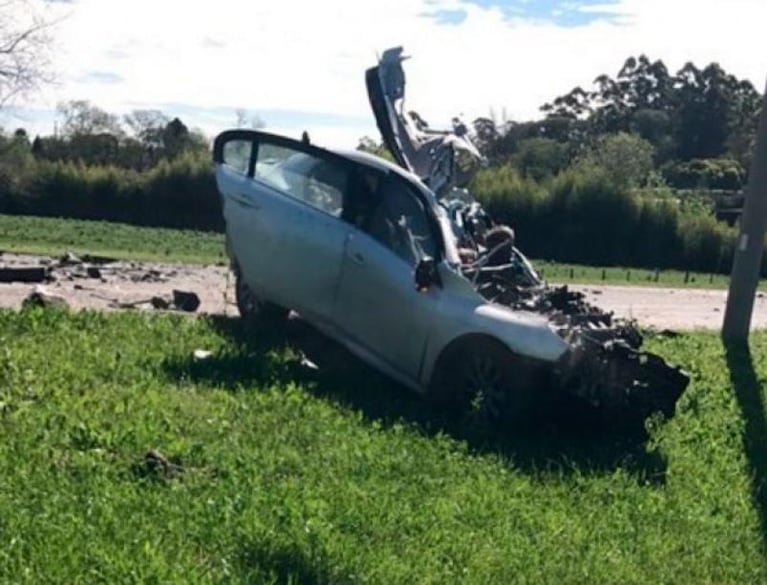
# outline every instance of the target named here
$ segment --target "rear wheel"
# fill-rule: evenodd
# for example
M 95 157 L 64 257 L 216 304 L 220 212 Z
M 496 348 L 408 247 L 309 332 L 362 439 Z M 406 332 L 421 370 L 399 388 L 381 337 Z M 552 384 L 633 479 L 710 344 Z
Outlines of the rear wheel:
M 529 361 L 515 355 L 499 342 L 490 338 L 478 337 L 466 341 L 443 356 L 436 372 L 431 394 L 438 400 L 462 416 L 468 416 L 471 421 L 480 424 L 495 424 L 502 421 L 521 422 L 532 413 L 534 398 L 538 390 L 535 381 L 539 379 L 538 370 Z
M 244 320 L 251 321 L 269 320 L 276 321 L 287 318 L 288 310 L 267 301 L 259 296 L 246 281 L 239 268 L 235 265 L 234 269 L 235 279 L 235 298 L 239 314 Z

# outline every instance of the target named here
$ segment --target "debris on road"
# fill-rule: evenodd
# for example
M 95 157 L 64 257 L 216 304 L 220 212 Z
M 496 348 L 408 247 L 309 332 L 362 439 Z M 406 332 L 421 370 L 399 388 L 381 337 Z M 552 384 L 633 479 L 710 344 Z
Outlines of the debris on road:
M 200 298 L 196 293 L 192 292 L 178 290 L 174 289 L 172 292 L 173 296 L 173 304 L 176 309 L 186 312 L 196 312 L 200 305 Z
M 200 361 L 208 359 L 214 355 L 212 351 L 200 349 L 196 349 L 193 353 L 193 357 L 195 361 Z
M 148 450 L 141 460 L 133 465 L 132 470 L 136 476 L 148 479 L 172 479 L 180 477 L 185 471 L 184 467 L 180 464 L 169 459 L 159 451 L 155 449 Z
M 83 260 L 73 253 L 71 252 L 67 252 L 61 256 L 58 261 L 58 266 L 62 267 L 71 266 L 75 266 L 83 264 Z
M 26 283 L 41 283 L 50 280 L 50 270 L 44 266 L 6 266 L 0 268 L 0 283 L 11 283 L 15 282 Z
M 69 304 L 63 296 L 51 293 L 38 285 L 34 291 L 25 298 L 22 305 L 25 306 L 52 307 L 68 308 Z
M 153 296 L 149 301 L 153 308 L 157 310 L 169 310 L 171 307 L 171 301 L 161 296 Z

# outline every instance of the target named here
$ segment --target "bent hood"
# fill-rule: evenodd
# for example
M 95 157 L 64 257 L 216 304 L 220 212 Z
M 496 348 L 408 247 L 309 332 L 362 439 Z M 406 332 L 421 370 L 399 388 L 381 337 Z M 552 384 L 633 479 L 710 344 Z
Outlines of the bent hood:
M 466 126 L 457 119 L 453 118 L 453 129 L 448 131 L 432 130 L 416 112 L 404 112 L 405 76 L 401 63 L 406 59 L 401 46 L 385 50 L 377 66 L 366 70 L 366 85 L 371 106 L 384 143 L 401 167 L 415 174 L 439 197 L 456 187 L 463 187 L 469 182 L 478 169 L 483 158 L 469 138 Z

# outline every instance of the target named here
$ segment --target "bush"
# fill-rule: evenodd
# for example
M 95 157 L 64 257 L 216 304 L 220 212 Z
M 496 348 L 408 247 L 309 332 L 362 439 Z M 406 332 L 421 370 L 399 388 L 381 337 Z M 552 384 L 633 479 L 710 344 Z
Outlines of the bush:
M 484 170 L 473 184 L 473 190 L 496 220 L 514 226 L 519 244 L 530 256 L 565 262 L 599 265 L 625 265 L 651 268 L 674 268 L 716 272 L 730 271 L 736 233 L 734 229 L 716 221 L 709 209 L 701 206 L 683 206 L 668 193 L 644 193 L 630 190 L 613 179 L 605 170 L 594 166 L 582 164 L 568 169 L 541 185 L 522 179 L 509 167 Z M 763 274 L 767 275 L 767 258 Z
M 171 161 L 163 161 L 150 170 L 142 173 L 113 166 L 87 166 L 79 162 L 60 162 L 36 161 L 29 179 L 22 184 L 4 188 L 0 175 L 0 212 L 67 217 L 82 219 L 116 221 L 148 226 L 222 231 L 223 227 L 219 197 L 208 156 L 197 153 L 187 153 Z
M 743 188 L 746 177 L 746 173 L 742 166 L 736 161 L 731 159 L 697 159 L 686 162 L 672 163 L 665 166 L 662 171 L 664 177 L 669 185 L 678 189 L 705 189 L 728 190 L 739 190 Z

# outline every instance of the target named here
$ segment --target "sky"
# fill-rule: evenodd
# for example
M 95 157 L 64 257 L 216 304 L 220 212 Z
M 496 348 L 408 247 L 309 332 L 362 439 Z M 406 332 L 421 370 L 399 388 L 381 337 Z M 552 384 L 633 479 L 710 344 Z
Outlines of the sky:
M 238 108 L 264 121 L 267 130 L 298 137 L 306 129 L 316 144 L 353 149 L 361 136 L 378 137 L 364 87 L 364 72 L 386 48 L 401 45 L 411 57 L 405 64 L 407 79 L 407 108 L 416 110 L 434 127 L 445 127 L 455 114 L 470 120 L 493 113 L 497 119 L 524 120 L 541 117 L 539 106 L 579 85 L 587 88 L 600 73 L 616 74 L 627 57 L 642 53 L 663 61 L 674 72 L 690 60 L 701 66 L 716 61 L 734 75 L 751 80 L 761 92 L 767 78 L 767 44 L 762 29 L 767 21 L 767 0 L 278 0 L 28 0 L 55 18 L 52 64 L 57 82 L 0 113 L 0 127 L 26 127 L 30 133 L 53 133 L 56 103 L 81 98 L 120 115 L 135 109 L 159 109 L 212 136 L 236 124 Z

